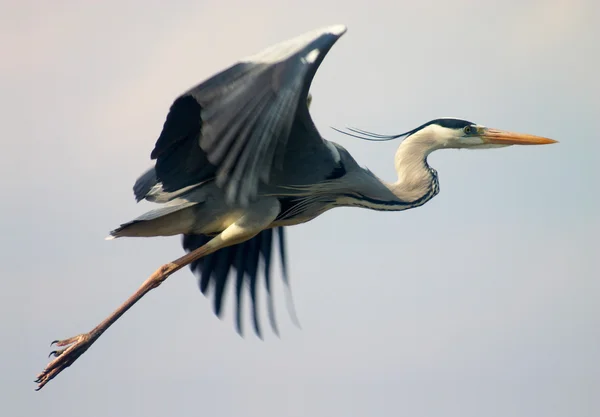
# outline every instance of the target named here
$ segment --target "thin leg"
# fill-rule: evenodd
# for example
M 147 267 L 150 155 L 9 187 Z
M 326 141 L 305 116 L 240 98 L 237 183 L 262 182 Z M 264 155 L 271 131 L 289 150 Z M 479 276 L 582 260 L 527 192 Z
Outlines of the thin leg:
M 162 266 L 156 271 L 141 285 L 137 291 L 109 316 L 91 331 L 65 340 L 57 340 L 51 343 L 64 348 L 50 352 L 50 356 L 55 357 L 37 377 L 35 382 L 39 384 L 36 390 L 40 390 L 51 380 L 77 360 L 103 333 L 148 292 L 157 287 L 175 272 L 196 260 L 225 247 L 250 239 L 271 223 L 278 213 L 279 205 L 272 204 L 266 205 L 265 203 L 256 206 L 255 211 L 246 214 L 239 220 L 230 226 L 203 246 L 169 263 Z
M 206 245 L 170 263 L 164 265 L 156 271 L 139 287 L 139 289 L 108 317 L 92 330 L 88 333 L 83 334 L 64 340 L 56 340 L 51 344 L 65 348 L 52 351 L 49 355 L 55 357 L 38 376 L 35 382 L 38 383 L 37 391 L 39 390 L 62 371 L 68 367 L 92 345 L 107 329 L 148 292 L 157 287 L 173 273 L 195 260 L 210 253 L 207 249 Z

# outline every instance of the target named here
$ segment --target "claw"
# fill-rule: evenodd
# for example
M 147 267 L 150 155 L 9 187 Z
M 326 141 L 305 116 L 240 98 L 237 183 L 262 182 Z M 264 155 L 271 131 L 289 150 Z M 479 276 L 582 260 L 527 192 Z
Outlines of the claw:
M 65 351 L 65 349 L 60 349 L 62 350 L 55 350 L 49 353 L 48 357 L 55 356 L 53 357 L 58 357 L 62 355 Z
M 63 340 L 56 340 L 51 343 L 51 345 L 64 346 L 67 348 L 51 351 L 48 357 L 55 357 L 37 377 L 35 382 L 38 383 L 37 391 L 44 387 L 51 380 L 68 367 L 80 356 L 88 349 L 95 339 L 88 334 L 84 334 Z

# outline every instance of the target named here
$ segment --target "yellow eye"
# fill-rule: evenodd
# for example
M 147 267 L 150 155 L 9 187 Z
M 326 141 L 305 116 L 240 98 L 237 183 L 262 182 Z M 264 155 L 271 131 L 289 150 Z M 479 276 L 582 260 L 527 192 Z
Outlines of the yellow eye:
M 472 127 L 470 126 L 465 126 L 464 129 L 464 133 L 468 135 L 472 133 Z

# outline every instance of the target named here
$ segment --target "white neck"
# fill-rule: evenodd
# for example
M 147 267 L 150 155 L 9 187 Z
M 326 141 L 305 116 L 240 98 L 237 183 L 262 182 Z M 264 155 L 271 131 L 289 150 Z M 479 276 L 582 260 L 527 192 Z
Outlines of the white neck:
M 395 155 L 395 167 L 398 177 L 397 181 L 391 184 L 387 184 L 389 189 L 402 201 L 415 201 L 430 193 L 433 179 L 433 175 L 430 168 L 427 164 L 426 159 L 431 152 L 437 148 L 431 144 L 428 138 L 416 134 L 403 141 L 399 146 Z
M 427 165 L 426 158 L 434 149 L 439 149 L 428 135 L 421 135 L 417 133 L 410 136 L 401 143 L 395 155 L 395 166 L 398 177 L 397 181 L 393 183 L 387 183 L 367 169 L 350 170 L 345 181 L 335 182 L 327 182 L 324 187 L 327 195 L 336 194 L 335 206 L 359 207 L 382 211 L 401 211 L 423 205 L 439 192 L 436 172 Z M 347 158 L 355 164 L 357 163 L 346 151 L 342 159 Z M 333 191 L 334 184 L 340 185 L 340 190 Z M 310 190 L 314 193 L 321 190 L 315 187 Z M 353 184 L 349 188 L 348 184 Z

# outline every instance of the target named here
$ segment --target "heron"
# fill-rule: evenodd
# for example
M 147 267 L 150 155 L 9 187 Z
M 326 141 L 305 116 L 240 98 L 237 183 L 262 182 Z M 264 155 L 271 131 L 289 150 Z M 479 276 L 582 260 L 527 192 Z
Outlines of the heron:
M 439 193 L 438 173 L 427 163 L 428 154 L 441 149 L 484 149 L 520 145 L 538 145 L 556 143 L 554 139 L 491 128 L 458 118 L 436 118 L 404 133 L 388 135 L 352 128 L 337 131 L 370 141 L 401 140 L 394 157 L 397 181 L 387 182 L 361 166 L 343 146 L 322 137 L 311 118 L 309 89 L 317 69 L 330 49 L 347 30 L 345 25 L 334 25 L 312 31 L 272 46 L 219 72 L 177 97 L 170 106 L 161 132 L 150 155 L 155 165 L 140 176 L 133 188 L 136 200 L 157 203 L 159 207 L 115 228 L 108 238 L 169 236 L 182 235 L 185 255 L 158 268 L 121 306 L 89 332 L 52 343 L 61 348 L 51 352 L 52 359 L 36 380 L 38 391 L 81 356 L 105 331 L 146 294 L 161 285 L 170 275 L 188 265 L 198 277 L 200 289 L 206 296 L 212 289 L 215 314 L 220 315 L 228 278 L 235 276 L 236 328 L 241 335 L 241 301 L 246 287 L 252 302 L 254 333 L 261 335 L 256 305 L 257 284 L 262 275 L 269 302 L 269 317 L 273 330 L 277 333 L 273 312 L 270 271 L 273 247 L 279 247 L 283 279 L 289 292 L 286 263 L 285 228 L 307 222 L 336 207 L 354 207 L 382 211 L 401 211 L 422 206 Z M 294 319 L 293 304 L 289 311 Z

